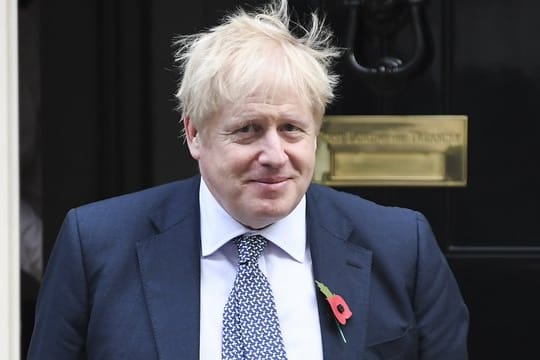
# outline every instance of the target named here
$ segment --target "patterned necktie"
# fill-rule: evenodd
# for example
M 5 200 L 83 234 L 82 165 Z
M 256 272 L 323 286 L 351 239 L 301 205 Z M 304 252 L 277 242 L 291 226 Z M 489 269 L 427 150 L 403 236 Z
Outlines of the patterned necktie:
M 258 259 L 267 244 L 268 240 L 259 235 L 245 234 L 233 239 L 238 248 L 239 256 L 239 267 L 231 293 L 224 309 L 222 337 L 222 360 L 259 359 L 273 359 L 286 360 L 286 355 L 281 334 L 275 305 L 271 288 L 266 276 L 262 273 L 258 265 Z

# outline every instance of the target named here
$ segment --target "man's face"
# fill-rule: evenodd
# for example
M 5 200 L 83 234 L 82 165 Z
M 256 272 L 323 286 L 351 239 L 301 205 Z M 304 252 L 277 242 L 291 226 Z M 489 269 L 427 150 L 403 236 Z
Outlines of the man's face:
M 309 107 L 295 95 L 293 91 L 285 89 L 274 96 L 269 100 L 260 95 L 254 95 L 239 103 L 224 107 L 196 129 L 190 118 L 185 120 L 185 124 L 188 146 L 193 157 L 198 161 L 201 174 L 213 195 L 225 210 L 238 221 L 248 227 L 256 229 L 264 227 L 285 217 L 295 208 L 305 193 L 312 177 L 315 163 L 316 139 L 319 127 Z

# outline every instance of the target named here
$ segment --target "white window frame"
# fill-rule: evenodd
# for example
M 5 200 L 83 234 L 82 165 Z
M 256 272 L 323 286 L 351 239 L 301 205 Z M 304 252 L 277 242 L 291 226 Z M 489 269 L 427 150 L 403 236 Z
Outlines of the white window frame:
M 0 0 L 0 359 L 20 360 L 20 282 L 19 247 L 19 147 L 18 118 L 18 53 L 17 30 L 17 0 Z

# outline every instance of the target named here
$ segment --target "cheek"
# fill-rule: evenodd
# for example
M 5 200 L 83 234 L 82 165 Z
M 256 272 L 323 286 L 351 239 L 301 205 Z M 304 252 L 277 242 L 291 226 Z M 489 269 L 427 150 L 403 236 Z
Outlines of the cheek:
M 315 161 L 316 147 L 316 142 L 310 142 L 304 143 L 295 153 L 294 158 L 296 159 L 297 163 L 302 164 L 303 168 L 310 169 L 314 168 Z
M 252 162 L 252 158 L 251 153 L 242 147 L 232 146 L 226 146 L 218 149 L 213 149 L 213 151 L 203 155 L 201 160 L 205 162 L 207 170 L 212 172 L 218 176 L 225 176 L 228 178 L 241 176 L 243 172 L 247 170 Z

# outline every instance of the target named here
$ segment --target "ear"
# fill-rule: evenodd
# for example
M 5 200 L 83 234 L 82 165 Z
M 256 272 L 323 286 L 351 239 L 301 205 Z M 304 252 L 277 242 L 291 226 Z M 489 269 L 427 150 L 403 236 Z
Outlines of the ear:
M 195 160 L 199 160 L 200 152 L 200 133 L 195 126 L 195 125 L 189 116 L 185 116 L 183 120 L 185 135 L 189 151 L 191 155 Z

